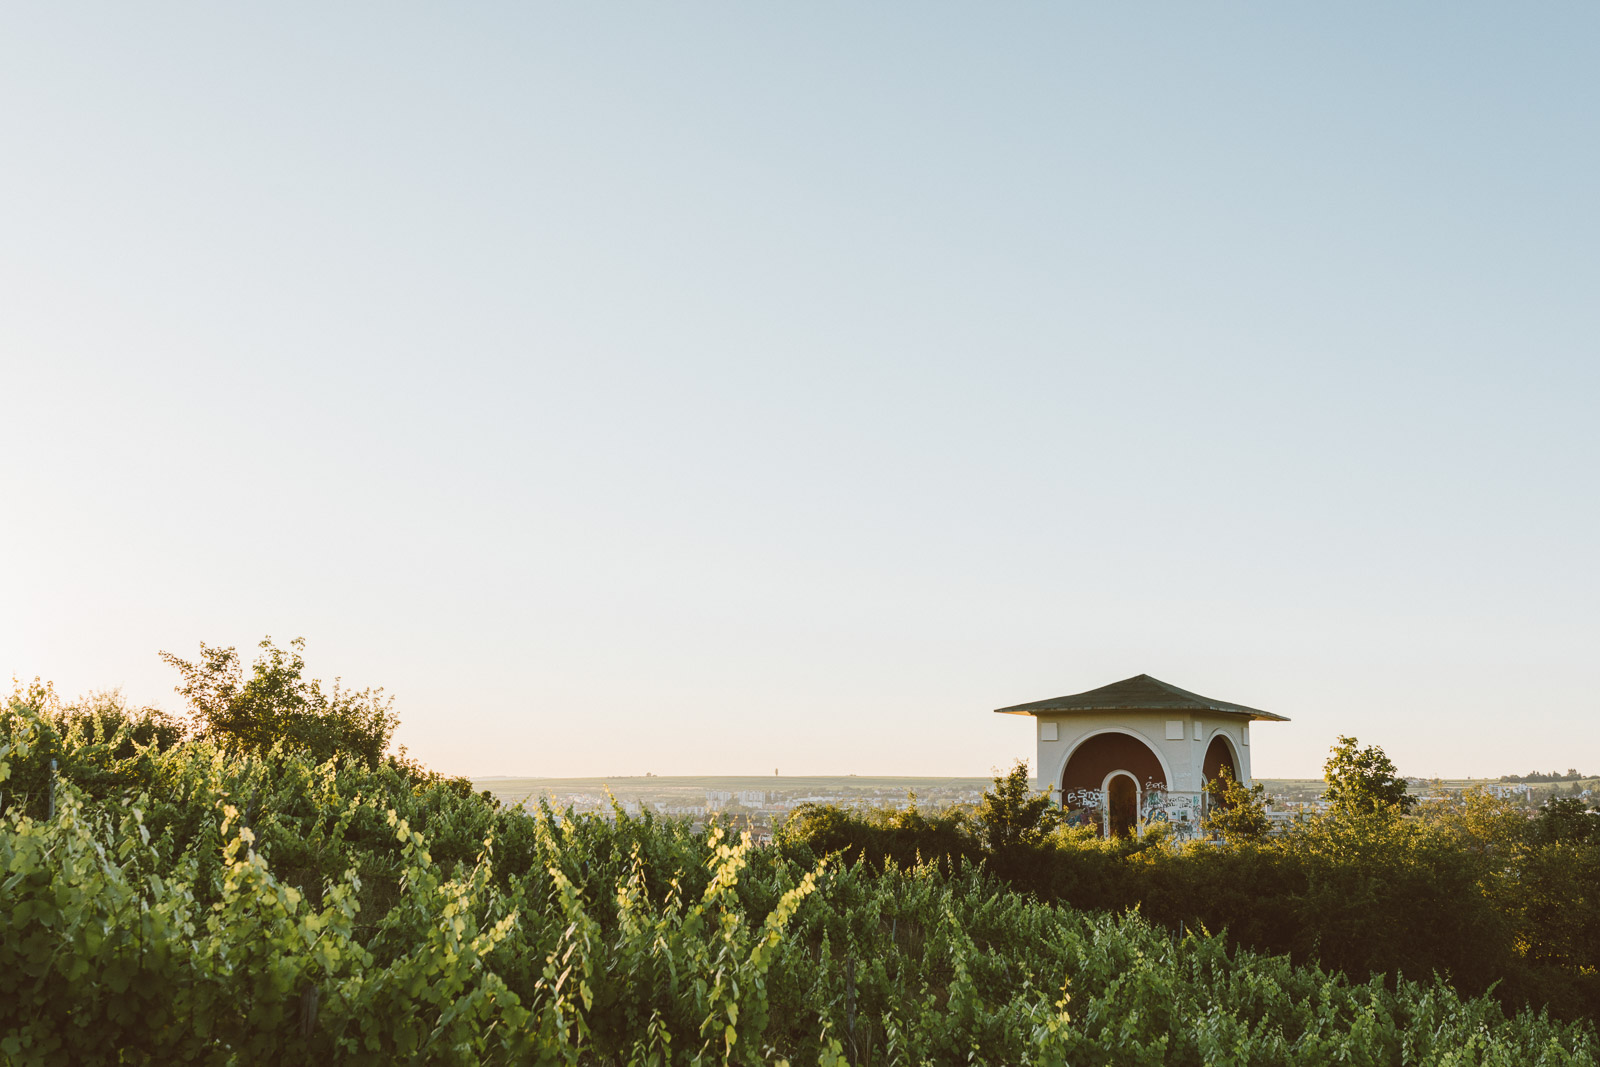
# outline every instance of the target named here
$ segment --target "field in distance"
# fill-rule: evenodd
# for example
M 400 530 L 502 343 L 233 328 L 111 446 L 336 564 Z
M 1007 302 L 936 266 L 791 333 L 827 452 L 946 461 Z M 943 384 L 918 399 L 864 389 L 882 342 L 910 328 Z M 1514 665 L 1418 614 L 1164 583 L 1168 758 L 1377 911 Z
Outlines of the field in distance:
M 1532 800 L 1547 798 L 1558 789 L 1562 795 L 1570 795 L 1574 789 L 1600 792 L 1600 777 L 1552 783 L 1548 782 L 1518 783 L 1485 778 L 1463 779 L 1408 779 L 1408 792 L 1417 797 L 1437 797 L 1491 787 L 1519 789 L 1526 784 Z M 1323 779 L 1281 779 L 1259 778 L 1255 781 L 1264 787 L 1268 795 L 1299 802 L 1316 800 L 1327 789 Z
M 739 807 L 754 811 L 781 811 L 806 801 L 830 802 L 878 807 L 904 807 L 910 793 L 915 791 L 919 805 L 938 808 L 953 803 L 975 804 L 985 790 L 992 787 L 992 777 L 935 778 L 882 776 L 663 776 L 646 775 L 575 778 L 524 777 L 488 777 L 473 779 L 476 790 L 486 790 L 504 803 L 518 805 L 549 797 L 558 808 L 573 806 L 580 810 L 609 806 L 608 793 L 627 807 L 642 805 L 671 814 L 696 814 L 695 809 Z
M 609 809 L 611 796 L 632 811 L 644 806 L 664 813 L 693 815 L 711 809 L 741 808 L 748 811 L 782 812 L 806 801 L 839 803 L 853 806 L 904 807 L 913 791 L 920 806 L 937 809 L 952 804 L 976 804 L 984 791 L 992 787 L 991 777 L 827 776 L 618 776 L 576 778 L 493 776 L 473 779 L 476 790 L 487 790 L 504 804 L 519 805 L 549 798 L 557 808 L 575 807 L 580 810 Z M 1296 803 L 1316 801 L 1327 787 L 1322 779 L 1259 779 L 1269 796 Z M 1413 796 L 1437 796 L 1492 786 L 1516 785 L 1491 778 L 1412 781 Z M 1572 792 L 1574 786 L 1600 792 L 1600 778 L 1558 784 L 1563 795 Z M 1542 800 L 1556 789 L 1552 783 L 1532 783 L 1530 800 Z

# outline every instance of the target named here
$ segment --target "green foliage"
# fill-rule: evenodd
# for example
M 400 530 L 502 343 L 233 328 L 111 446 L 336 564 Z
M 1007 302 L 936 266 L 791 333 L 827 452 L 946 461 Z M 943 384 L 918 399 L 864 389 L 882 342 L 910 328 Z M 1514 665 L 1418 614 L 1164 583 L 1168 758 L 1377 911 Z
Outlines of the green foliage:
M 1207 825 L 1224 840 L 1176 846 L 1155 833 L 1113 842 L 1063 828 L 1039 842 L 989 849 L 977 827 L 954 812 L 944 833 L 920 835 L 900 826 L 895 814 L 812 807 L 799 814 L 777 835 L 780 845 L 795 855 L 838 854 L 902 866 L 929 861 L 949 871 L 964 862 L 979 862 L 1014 888 L 1082 909 L 1132 910 L 1173 930 L 1200 927 L 1223 931 L 1236 944 L 1364 977 L 1370 974 L 1441 975 L 1467 993 L 1491 993 L 1507 1006 L 1540 1005 L 1566 1018 L 1600 1014 L 1600 841 L 1590 837 L 1593 817 L 1566 803 L 1551 806 L 1533 822 L 1503 801 L 1480 795 L 1401 818 L 1398 804 L 1336 806 L 1329 814 L 1268 837 L 1259 793 L 1224 783 L 1219 788 L 1234 804 L 1214 807 Z
M 1534 822 L 1532 830 L 1534 840 L 1547 844 L 1572 843 L 1577 845 L 1600 842 L 1600 815 L 1583 800 L 1575 797 L 1553 798 L 1542 805 Z
M 36 681 L 26 686 L 18 685 L 0 709 L 0 718 L 10 730 L 22 729 L 32 739 L 25 758 L 13 760 L 9 783 L 0 787 L 0 811 L 15 807 L 43 817 L 48 813 L 51 800 L 51 762 L 56 760 L 61 774 L 93 789 L 110 789 L 147 779 L 152 755 L 175 747 L 184 735 L 182 724 L 155 708 L 129 708 L 117 691 L 94 694 L 70 705 L 63 704 L 50 685 Z
M 1405 780 L 1398 775 L 1397 768 L 1379 746 L 1358 747 L 1359 743 L 1355 737 L 1340 736 L 1323 768 L 1327 787 L 1324 796 L 1337 810 L 1355 813 L 1379 813 L 1393 810 L 1403 812 L 1411 810 L 1417 799 L 1408 795 Z
M 1381 887 L 1403 855 L 1417 867 L 1407 890 L 1444 877 L 1428 908 L 1505 866 L 1504 827 L 1492 812 L 1441 813 L 1425 824 L 1406 820 L 1326 821 L 1288 847 L 1273 842 L 1181 850 L 1151 838 L 1098 844 L 1062 831 L 1010 837 L 1001 853 L 983 852 L 987 827 L 956 812 L 845 813 L 818 807 L 796 815 L 778 848 L 758 849 L 715 825 L 698 834 L 682 822 L 502 808 L 458 783 L 394 761 L 311 760 L 303 750 L 135 741 L 127 755 L 94 729 L 57 729 L 47 688 L 20 691 L 0 715 L 0 790 L 38 772 L 57 799 L 53 819 L 18 801 L 0 815 L 0 1060 L 8 1064 L 629 1064 L 1007 1064 L 1596 1063 L 1594 1026 L 1504 1010 L 1402 960 L 1406 976 L 1348 979 L 1336 970 L 1242 947 L 1247 939 L 1195 931 L 1178 936 L 1139 913 L 1084 912 L 1050 900 L 1140 889 L 1163 919 L 1240 894 L 1241 909 L 1285 891 L 1332 904 L 1341 890 L 1353 894 L 1340 915 L 1395 906 Z M 814 843 L 872 833 L 853 862 L 815 854 Z M 1440 856 L 1482 855 L 1457 878 Z M 916 841 L 949 850 L 916 860 Z M 1570 889 L 1580 864 L 1547 884 Z M 64 770 L 50 777 L 45 745 Z
M 268 637 L 259 642 L 263 652 L 254 663 L 250 677 L 245 679 L 236 649 L 201 645 L 201 658 L 192 662 L 163 651 L 160 655 L 183 676 L 178 691 L 189 705 L 192 726 L 196 736 L 234 743 L 260 753 L 277 744 L 303 752 L 318 762 L 337 756 L 358 759 L 373 767 L 382 760 L 397 722 L 392 710 L 392 699 L 383 699 L 382 690 L 344 690 L 337 678 L 327 692 L 320 681 L 304 679 L 303 638 L 293 639 L 288 650 L 277 648 Z
M 1047 793 L 1032 790 L 1026 762 L 1019 760 L 1008 773 L 994 778 L 994 788 L 984 793 L 975 814 L 982 844 L 992 852 L 1003 851 L 1017 845 L 1036 845 L 1042 842 L 1060 821 L 1060 810 Z
M 950 872 L 963 859 L 976 861 L 984 854 L 970 814 L 957 808 L 929 813 L 913 804 L 904 809 L 848 810 L 834 805 L 810 803 L 800 805 L 776 829 L 773 840 L 781 848 L 820 856 L 837 852 L 849 860 L 865 860 L 878 867 L 889 861 L 898 866 L 914 866 L 924 861 L 933 862 Z
M 1230 767 L 1225 764 L 1220 768 L 1219 776 L 1206 784 L 1206 791 L 1213 803 L 1202 825 L 1205 831 L 1216 835 L 1231 844 L 1252 843 L 1265 840 L 1270 830 L 1270 823 L 1265 810 L 1265 789 L 1260 783 L 1248 789 L 1236 780 Z
M 1508 977 L 1518 965 L 1511 924 L 1479 886 L 1491 872 L 1486 858 L 1461 849 L 1429 822 L 1392 818 L 1387 811 L 1335 810 L 1330 816 L 1315 820 L 1282 840 L 1276 850 L 1303 881 L 1303 890 L 1295 896 L 1296 914 L 1306 920 L 1291 942 L 1293 951 L 1349 973 L 1447 974 L 1461 987 L 1477 993 Z

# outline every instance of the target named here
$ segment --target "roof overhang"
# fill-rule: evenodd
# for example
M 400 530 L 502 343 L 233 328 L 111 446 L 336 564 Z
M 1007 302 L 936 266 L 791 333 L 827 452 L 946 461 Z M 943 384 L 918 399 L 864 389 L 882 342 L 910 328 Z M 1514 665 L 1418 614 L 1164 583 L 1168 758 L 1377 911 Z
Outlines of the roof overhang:
M 995 709 L 995 713 L 1022 715 L 1057 715 L 1123 713 L 1158 713 L 1196 715 L 1217 715 L 1261 721 L 1290 721 L 1287 717 L 1258 709 L 1202 696 L 1142 674 L 1095 690 Z

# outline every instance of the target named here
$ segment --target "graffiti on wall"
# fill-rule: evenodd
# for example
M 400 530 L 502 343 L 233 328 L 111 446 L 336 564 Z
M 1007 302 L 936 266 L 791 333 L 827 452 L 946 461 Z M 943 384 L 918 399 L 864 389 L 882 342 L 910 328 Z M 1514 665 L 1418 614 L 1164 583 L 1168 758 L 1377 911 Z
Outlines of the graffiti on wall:
M 1202 836 L 1203 796 L 1200 792 L 1169 790 L 1161 783 L 1147 782 L 1141 793 L 1140 816 L 1143 825 L 1167 824 L 1174 839 L 1180 841 L 1194 840 Z M 1103 790 L 1077 789 L 1063 793 L 1064 822 L 1069 827 L 1101 828 L 1106 799 Z
M 1104 803 L 1104 791 L 1093 789 L 1079 789 L 1070 791 L 1064 794 L 1063 799 L 1064 805 L 1069 808 L 1101 808 Z
M 1189 840 L 1200 836 L 1200 824 L 1202 816 L 1202 794 L 1195 792 L 1180 792 L 1167 790 L 1164 786 L 1150 782 L 1144 791 L 1141 816 L 1147 826 L 1164 823 L 1168 825 L 1174 838 L 1178 840 Z
M 1069 827 L 1088 827 L 1098 829 L 1101 825 L 1101 814 L 1104 804 L 1104 791 L 1093 789 L 1078 789 L 1066 792 L 1063 796 L 1063 805 L 1065 809 L 1064 822 Z

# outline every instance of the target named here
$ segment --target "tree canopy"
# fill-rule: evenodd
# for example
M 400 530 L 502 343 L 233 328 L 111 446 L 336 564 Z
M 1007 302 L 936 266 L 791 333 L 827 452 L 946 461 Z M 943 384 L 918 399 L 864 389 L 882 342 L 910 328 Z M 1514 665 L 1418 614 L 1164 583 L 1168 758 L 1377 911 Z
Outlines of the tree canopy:
M 1235 778 L 1230 767 L 1225 764 L 1220 768 L 1218 777 L 1208 782 L 1205 787 L 1212 800 L 1211 809 L 1203 823 L 1203 829 L 1210 833 L 1215 833 L 1231 844 L 1263 841 L 1271 830 L 1271 824 L 1265 809 L 1265 787 L 1259 784 L 1247 788 Z
M 190 662 L 164 650 L 160 656 L 179 671 L 183 682 L 175 689 L 189 705 L 191 729 L 196 738 L 234 744 L 253 751 L 265 751 L 278 742 L 319 762 L 342 756 L 374 767 L 382 761 L 398 721 L 382 689 L 347 690 L 338 678 L 326 690 L 320 680 L 304 678 L 304 638 L 293 638 L 288 649 L 276 647 L 269 635 L 258 644 L 262 650 L 246 679 L 236 648 L 200 645 L 200 659 Z
M 1324 766 L 1324 778 L 1328 786 L 1323 795 L 1337 812 L 1357 814 L 1378 814 L 1396 810 L 1400 812 L 1408 811 L 1416 804 L 1416 798 L 1408 794 L 1405 780 L 1399 775 L 1396 767 L 1381 747 L 1374 745 L 1360 748 L 1358 739 L 1348 736 L 1340 736 Z
M 1026 762 L 1018 760 L 1010 771 L 994 778 L 994 789 L 984 793 L 975 814 L 985 843 L 990 849 L 999 850 L 1015 844 L 1037 844 L 1047 837 L 1059 822 L 1059 809 L 1046 792 L 1035 791 L 1032 787 Z

